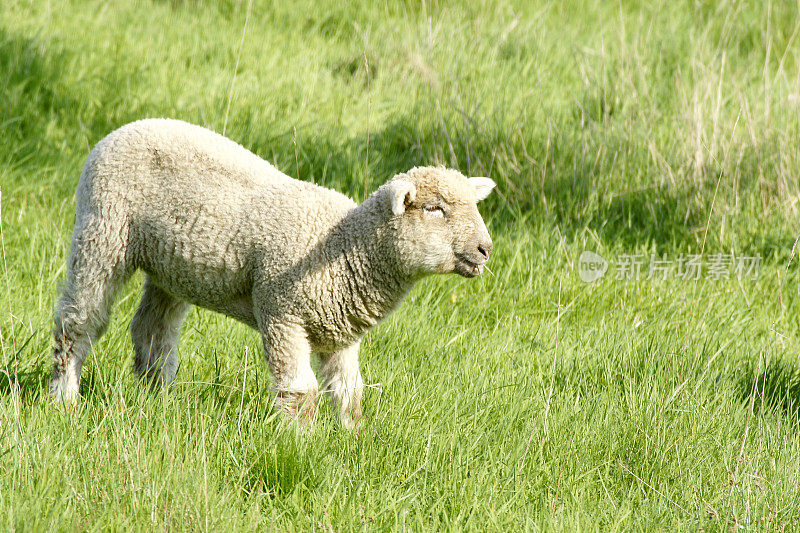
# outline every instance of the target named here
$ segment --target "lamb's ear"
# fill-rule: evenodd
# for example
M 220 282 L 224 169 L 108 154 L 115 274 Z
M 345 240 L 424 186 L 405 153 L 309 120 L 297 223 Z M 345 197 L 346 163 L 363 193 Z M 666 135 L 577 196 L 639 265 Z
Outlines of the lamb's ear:
M 414 201 L 416 197 L 416 188 L 414 184 L 408 181 L 401 179 L 397 179 L 390 181 L 387 185 L 387 192 L 392 212 L 396 215 L 400 215 L 404 213 L 406 204 Z
M 496 185 L 496 184 L 492 179 L 485 177 L 471 177 L 467 179 L 473 186 L 476 190 L 477 201 L 481 201 L 487 197 Z

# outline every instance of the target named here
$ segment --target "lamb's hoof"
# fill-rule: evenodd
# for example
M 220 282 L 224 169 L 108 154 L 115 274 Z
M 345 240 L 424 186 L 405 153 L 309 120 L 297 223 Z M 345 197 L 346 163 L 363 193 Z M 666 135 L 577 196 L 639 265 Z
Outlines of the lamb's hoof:
M 79 397 L 78 388 L 62 379 L 56 378 L 51 382 L 50 395 L 54 403 L 58 405 L 62 405 L 73 406 L 77 404 Z
M 280 391 L 277 395 L 276 402 L 284 414 L 287 420 L 297 423 L 299 427 L 306 428 L 313 426 L 316 417 L 317 405 L 317 391 L 302 392 Z
M 359 433 L 363 426 L 361 413 L 360 408 L 358 410 L 346 411 L 341 413 L 340 417 L 342 425 L 346 430 L 351 431 L 355 433 Z

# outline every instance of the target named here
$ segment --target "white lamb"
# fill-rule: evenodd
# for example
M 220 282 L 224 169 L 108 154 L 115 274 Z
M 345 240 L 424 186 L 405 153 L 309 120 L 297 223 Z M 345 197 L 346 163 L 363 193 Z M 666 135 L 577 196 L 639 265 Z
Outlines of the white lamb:
M 115 293 L 137 268 L 147 273 L 142 300 L 131 325 L 136 371 L 156 388 L 170 384 L 177 370 L 176 342 L 190 303 L 229 315 L 260 331 L 274 382 L 277 404 L 289 415 L 311 423 L 315 417 L 318 383 L 309 361 L 313 351 L 319 355 L 324 383 L 348 428 L 360 422 L 362 381 L 357 360 L 362 335 L 394 310 L 416 282 L 427 274 L 455 272 L 467 277 L 480 275 L 493 245 L 476 205 L 496 185 L 489 178 L 466 178 L 456 171 L 442 168 L 416 168 L 392 178 L 359 205 L 337 192 L 289 177 L 238 144 L 204 128 L 175 120 L 153 119 L 131 123 L 109 134 L 91 151 L 78 184 L 75 228 L 68 260 L 66 286 L 55 312 L 54 375 L 51 388 L 53 396 L 72 403 L 77 399 L 81 369 L 88 350 L 105 330 Z

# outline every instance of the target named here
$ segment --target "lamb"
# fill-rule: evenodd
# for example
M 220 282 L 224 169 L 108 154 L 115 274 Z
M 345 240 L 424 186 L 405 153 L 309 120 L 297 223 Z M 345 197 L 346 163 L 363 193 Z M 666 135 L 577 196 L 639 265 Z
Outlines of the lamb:
M 138 268 L 146 274 L 141 302 L 130 326 L 135 352 L 134 370 L 155 390 L 168 386 L 176 376 L 178 332 L 191 304 L 224 313 L 256 329 L 261 335 L 266 359 L 273 377 L 277 408 L 307 424 L 314 422 L 318 383 L 311 366 L 312 352 L 319 356 L 321 376 L 345 427 L 357 426 L 361 416 L 362 379 L 358 361 L 360 338 L 397 307 L 415 283 L 428 274 L 456 272 L 468 278 L 480 275 L 492 250 L 492 241 L 475 204 L 489 195 L 496 183 L 484 177 L 467 177 L 443 167 L 418 167 L 393 177 L 359 205 L 341 193 L 291 178 L 235 142 L 202 127 L 175 120 L 147 119 L 124 125 L 100 141 L 88 156 L 77 189 L 76 216 L 64 290 L 55 310 L 53 397 L 71 403 L 77 401 L 82 364 L 89 350 L 105 330 L 116 292 Z

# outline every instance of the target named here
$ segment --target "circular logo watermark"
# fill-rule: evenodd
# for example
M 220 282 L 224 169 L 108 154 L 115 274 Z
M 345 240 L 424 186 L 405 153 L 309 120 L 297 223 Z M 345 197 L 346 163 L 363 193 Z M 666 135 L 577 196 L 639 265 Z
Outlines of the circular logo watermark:
M 609 265 L 608 261 L 601 256 L 591 251 L 583 251 L 579 259 L 579 275 L 581 280 L 587 283 L 591 283 L 601 278 L 606 274 Z

